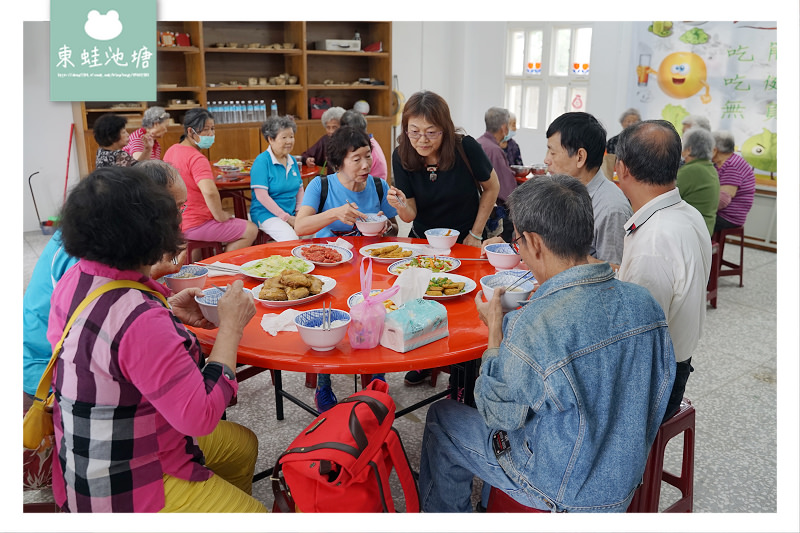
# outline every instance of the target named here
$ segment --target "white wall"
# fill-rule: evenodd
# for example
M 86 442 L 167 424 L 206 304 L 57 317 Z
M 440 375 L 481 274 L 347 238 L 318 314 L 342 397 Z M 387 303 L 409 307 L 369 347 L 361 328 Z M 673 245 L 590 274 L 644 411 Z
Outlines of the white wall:
M 490 106 L 504 106 L 504 86 L 503 82 L 506 34 L 506 22 L 394 22 L 393 27 L 393 71 L 398 77 L 400 89 L 407 98 L 416 91 L 424 89 L 436 92 L 448 101 L 455 125 L 463 127 L 472 137 L 480 136 L 484 130 L 483 114 Z M 595 115 L 607 129 L 610 136 L 622 130 L 617 119 L 626 106 L 627 95 L 623 81 L 619 78 L 618 72 L 630 72 L 631 24 L 627 22 L 596 22 L 594 26 L 591 66 L 591 92 L 586 111 Z M 519 130 L 516 137 L 525 163 L 541 162 L 544 156 L 546 141 L 544 133 L 532 130 Z
M 36 231 L 39 227 L 27 178 L 36 171 L 40 172 L 31 179 L 39 215 L 43 221 L 57 213 L 63 203 L 65 179 L 67 175 L 67 163 L 70 127 L 73 122 L 71 102 L 50 102 L 49 51 L 49 22 L 23 22 L 23 80 L 24 86 L 23 111 L 25 119 L 23 126 L 23 162 L 22 166 L 23 194 L 23 231 Z M 70 158 L 68 188 L 78 182 L 79 172 L 75 139 L 73 139 Z

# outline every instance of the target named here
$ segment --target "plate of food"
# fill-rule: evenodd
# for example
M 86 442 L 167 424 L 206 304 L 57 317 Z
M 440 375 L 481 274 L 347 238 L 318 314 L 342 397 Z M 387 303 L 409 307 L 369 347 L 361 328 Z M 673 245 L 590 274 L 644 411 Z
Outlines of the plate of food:
M 232 171 L 241 170 L 245 167 L 244 163 L 241 159 L 231 158 L 223 158 L 216 162 L 214 166 L 223 171 Z
M 425 294 L 424 298 L 435 299 L 445 299 L 454 298 L 472 292 L 477 287 L 477 283 L 473 280 L 467 277 L 453 274 L 448 274 L 443 276 L 433 276 L 429 282 L 428 288 Z
M 291 250 L 292 256 L 309 261 L 318 266 L 333 266 L 350 261 L 353 257 L 353 253 L 349 250 L 343 247 L 327 244 L 308 244 L 295 247 Z
M 298 271 L 301 273 L 306 274 L 314 270 L 314 264 L 306 260 L 292 256 L 287 257 L 277 255 L 273 255 L 266 258 L 250 261 L 240 266 L 240 272 L 245 275 L 262 280 L 279 275 L 283 271 L 288 269 Z
M 316 300 L 332 290 L 336 285 L 336 281 L 332 278 L 325 276 L 304 274 L 287 269 L 282 274 L 265 279 L 263 283 L 251 289 L 254 299 L 268 307 L 290 307 L 307 303 Z
M 394 262 L 386 268 L 390 274 L 398 275 L 408 268 L 426 268 L 435 273 L 451 272 L 460 266 L 461 261 L 457 259 L 448 257 L 424 256 L 418 256 Z
M 352 307 L 364 300 L 361 290 L 349 296 L 347 300 L 348 307 L 352 309 Z M 387 299 L 382 302 L 385 308 L 387 313 L 398 309 L 398 306 L 391 299 Z M 371 296 L 379 293 L 385 289 L 373 289 L 369 292 Z
M 370 257 L 374 260 L 380 262 L 394 262 L 400 259 L 417 256 L 417 252 L 411 247 L 404 243 L 392 242 L 385 242 L 381 243 L 377 243 L 364 246 L 359 250 L 359 254 L 365 257 Z

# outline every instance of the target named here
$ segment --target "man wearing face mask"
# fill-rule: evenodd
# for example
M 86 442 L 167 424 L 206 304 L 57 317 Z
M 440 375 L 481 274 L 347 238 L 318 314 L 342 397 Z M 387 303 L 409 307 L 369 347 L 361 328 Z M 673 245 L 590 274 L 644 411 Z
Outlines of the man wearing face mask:
M 485 114 L 484 118 L 486 127 L 485 133 L 477 139 L 490 161 L 498 177 L 500 184 L 500 189 L 496 202 L 495 212 L 498 218 L 503 218 L 503 229 L 500 235 L 506 243 L 512 239 L 513 228 L 506 205 L 507 196 L 518 186 L 514 173 L 509 166 L 505 153 L 501 147 L 501 143 L 507 142 L 511 137 L 510 122 L 510 114 L 508 110 L 500 107 L 491 107 Z M 491 220 L 494 216 L 490 218 L 489 226 L 491 226 Z
M 213 144 L 215 136 L 214 116 L 205 108 L 192 108 L 184 116 L 184 132 L 179 143 L 170 147 L 164 155 L 164 160 L 177 168 L 186 185 L 187 193 L 186 208 L 183 215 L 181 228 L 187 240 L 206 241 L 227 243 L 225 247 L 226 252 L 250 246 L 254 241 L 258 232 L 257 226 L 248 220 L 236 218 L 231 214 L 223 210 L 220 196 L 215 182 L 211 164 L 201 151 L 210 148 Z

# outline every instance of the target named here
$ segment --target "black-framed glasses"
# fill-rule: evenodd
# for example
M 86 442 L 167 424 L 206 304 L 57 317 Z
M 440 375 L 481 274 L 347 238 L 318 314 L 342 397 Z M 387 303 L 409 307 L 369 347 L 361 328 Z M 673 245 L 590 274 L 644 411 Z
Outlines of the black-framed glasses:
M 417 140 L 424 135 L 428 140 L 432 141 L 439 137 L 443 134 L 442 130 L 438 131 L 427 132 L 411 131 L 406 131 L 407 136 L 412 140 Z
M 524 237 L 524 233 L 523 235 L 519 235 L 515 238 L 509 243 L 515 253 L 519 254 L 520 252 L 519 246 L 517 242 Z

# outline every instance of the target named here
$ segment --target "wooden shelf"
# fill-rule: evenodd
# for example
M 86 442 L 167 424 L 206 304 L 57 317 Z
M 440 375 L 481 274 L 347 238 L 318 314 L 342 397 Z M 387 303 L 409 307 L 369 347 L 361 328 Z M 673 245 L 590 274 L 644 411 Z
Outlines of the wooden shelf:
M 166 103 L 173 99 L 192 100 L 204 107 L 224 101 L 264 100 L 268 108 L 271 100 L 276 100 L 280 114 L 294 116 L 297 124 L 295 152 L 300 154 L 326 134 L 320 119 L 310 119 L 309 97 L 329 96 L 332 105 L 349 109 L 359 100 L 366 100 L 373 114 L 368 119 L 368 130 L 381 145 L 387 160 L 391 157 L 392 136 L 391 97 L 392 65 L 392 22 L 306 21 L 157 21 L 158 30 L 189 34 L 192 46 L 156 47 L 158 60 L 157 83 L 171 86 L 156 87 L 156 100 L 152 102 L 131 102 L 135 107 L 111 109 L 101 102 L 77 102 L 73 107 L 81 175 L 94 170 L 96 144 L 90 127 L 101 114 L 112 112 L 127 115 L 131 128 L 148 106 L 159 105 L 168 110 L 174 123 L 161 141 L 162 153 L 179 139 L 183 129 L 180 125 L 189 106 L 170 106 Z M 241 159 L 252 159 L 268 147 L 260 131 L 261 122 L 223 123 L 217 122 L 221 131 L 214 145 L 208 152 L 210 157 L 235 157 Z M 325 39 L 351 39 L 356 31 L 360 33 L 363 45 L 382 42 L 382 52 L 313 50 L 316 42 Z M 208 87 L 209 83 L 234 81 L 247 83 L 252 77 L 268 79 L 284 73 L 296 76 L 298 83 L 293 85 L 244 85 Z M 348 84 L 324 85 L 323 80 L 354 81 L 362 77 L 383 81 L 384 85 Z M 245 48 L 249 43 L 272 44 L 293 43 L 295 48 Z M 232 42 L 240 44 L 236 49 L 217 45 Z

